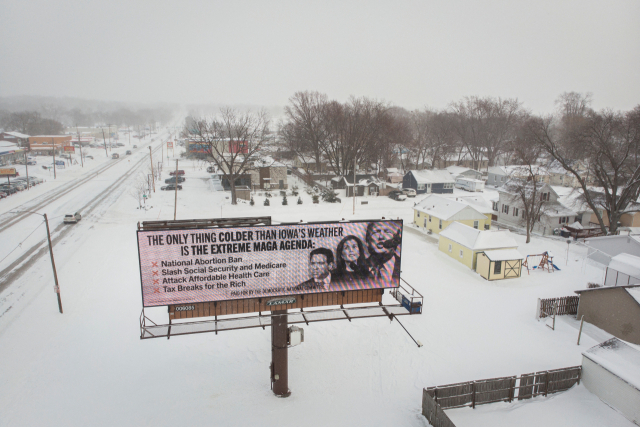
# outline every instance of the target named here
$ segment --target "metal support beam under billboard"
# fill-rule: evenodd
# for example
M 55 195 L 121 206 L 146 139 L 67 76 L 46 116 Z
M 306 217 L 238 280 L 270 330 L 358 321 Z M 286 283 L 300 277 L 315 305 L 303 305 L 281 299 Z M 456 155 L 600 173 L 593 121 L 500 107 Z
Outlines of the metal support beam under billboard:
M 272 312 L 272 323 L 271 327 L 272 349 L 271 376 L 271 386 L 275 395 L 281 397 L 288 397 L 291 393 L 288 387 L 288 328 L 287 330 L 288 321 L 287 310 L 278 310 Z

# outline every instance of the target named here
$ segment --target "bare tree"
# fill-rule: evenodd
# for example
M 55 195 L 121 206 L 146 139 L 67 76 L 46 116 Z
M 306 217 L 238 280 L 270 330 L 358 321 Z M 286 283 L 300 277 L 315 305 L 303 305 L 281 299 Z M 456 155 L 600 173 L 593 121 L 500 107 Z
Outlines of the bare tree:
M 507 143 L 513 136 L 514 127 L 521 112 L 521 103 L 516 99 L 496 99 L 489 97 L 484 98 L 476 97 L 466 97 L 461 101 L 453 103 L 451 107 L 456 116 L 456 130 L 461 143 L 473 160 L 474 166 L 478 169 L 484 155 L 488 159 L 488 166 L 493 166 L 497 158 L 503 151 Z
M 434 111 L 426 109 L 423 111 L 416 111 L 413 115 L 413 128 L 414 146 L 417 152 L 417 159 L 416 164 L 430 163 L 432 169 L 435 168 L 439 161 L 444 161 L 455 152 L 457 138 L 455 130 L 453 114 L 443 111 Z
M 130 188 L 129 194 L 139 202 L 139 208 L 143 208 L 144 204 L 145 195 L 148 194 L 148 180 L 147 176 L 143 174 L 139 174 L 135 179 L 132 186 Z
M 607 234 L 606 219 L 609 223 L 609 232 L 615 233 L 620 216 L 635 209 L 627 210 L 631 203 L 636 201 L 640 192 L 640 163 L 635 155 L 640 137 L 640 126 L 634 110 L 626 113 L 605 110 L 599 113 L 588 111 L 582 116 L 574 116 L 569 119 L 563 118 L 556 120 L 552 117 L 531 119 L 527 123 L 527 129 L 532 139 L 567 171 L 575 176 L 581 187 L 583 199 L 595 214 L 603 233 Z M 589 188 L 587 178 L 579 172 L 572 161 L 577 158 L 585 158 L 596 188 Z M 606 212 L 606 218 L 601 212 Z
M 192 118 L 186 121 L 184 133 L 202 146 L 206 154 L 206 159 L 217 166 L 229 183 L 231 194 L 231 204 L 237 204 L 236 189 L 236 181 L 253 168 L 253 163 L 263 145 L 272 139 L 269 128 L 269 119 L 265 110 L 257 113 L 241 113 L 231 108 L 222 108 L 216 118 Z

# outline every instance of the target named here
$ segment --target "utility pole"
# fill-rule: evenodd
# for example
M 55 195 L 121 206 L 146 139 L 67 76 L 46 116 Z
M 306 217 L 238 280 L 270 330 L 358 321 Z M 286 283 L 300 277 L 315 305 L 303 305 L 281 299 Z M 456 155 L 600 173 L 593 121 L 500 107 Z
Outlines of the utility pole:
M 109 143 L 110 141 L 109 147 L 111 151 L 112 149 L 111 133 L 110 131 L 111 125 L 111 124 L 108 124 L 109 132 L 110 136 Z
M 104 129 L 102 129 L 103 137 L 104 146 L 105 150 L 106 157 L 108 157 L 107 147 L 106 144 L 106 140 L 104 132 Z
M 43 214 L 46 225 L 47 235 L 50 254 L 51 261 L 53 270 L 55 285 L 54 291 L 56 291 L 59 308 L 60 313 L 63 314 L 63 310 L 61 302 L 60 289 L 58 281 L 57 274 L 52 247 L 49 225 L 47 215 Z
M 282 397 L 288 397 L 291 393 L 288 387 L 288 330 L 287 326 L 288 320 L 287 310 L 272 310 L 271 321 L 272 354 L 271 371 L 271 381 L 273 393 L 277 396 Z
M 354 161 L 353 180 L 353 215 L 355 215 L 356 194 L 356 160 L 354 156 Z
M 30 188 L 30 184 L 28 172 L 28 155 L 26 150 L 25 152 L 25 165 L 26 171 L 27 187 L 28 191 Z
M 155 178 L 153 166 L 152 153 L 152 148 L 153 147 L 149 146 L 150 155 L 151 167 L 151 172 L 153 184 L 153 192 L 155 192 Z
M 175 181 L 175 191 L 174 210 L 174 221 L 176 220 L 177 206 L 178 183 L 178 160 L 176 160 L 176 164 Z
M 129 146 L 131 146 L 131 141 L 130 139 L 131 131 L 130 127 L 128 127 L 128 132 Z
M 53 160 L 54 178 L 55 179 L 57 178 L 56 169 L 55 150 L 55 146 L 54 139 L 52 136 L 52 148 Z
M 84 166 L 83 163 L 82 145 L 81 139 L 80 136 L 78 126 L 76 125 L 77 130 L 78 140 L 80 148 L 81 162 L 82 167 Z

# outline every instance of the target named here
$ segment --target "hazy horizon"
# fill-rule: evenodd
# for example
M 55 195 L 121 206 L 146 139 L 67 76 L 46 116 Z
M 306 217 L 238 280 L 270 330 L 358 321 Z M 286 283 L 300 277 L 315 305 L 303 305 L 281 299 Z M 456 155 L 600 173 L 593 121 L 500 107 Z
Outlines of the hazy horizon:
M 411 110 L 425 107 L 444 108 L 468 95 L 516 98 L 535 113 L 545 114 L 553 111 L 555 99 L 563 92 L 593 92 L 593 107 L 626 110 L 640 104 L 640 25 L 640 1 L 544 1 L 528 4 L 501 1 L 473 2 L 396 2 L 334 1 L 311 3 L 288 1 L 269 3 L 250 0 L 232 3 L 187 1 L 176 3 L 165 1 L 96 1 L 88 3 L 0 0 L 4 19 L 0 31 L 0 55 L 4 63 L 0 70 L 0 97 L 35 96 L 143 104 L 264 106 L 269 109 L 283 108 L 296 91 L 319 91 L 341 102 L 352 96 L 373 98 Z

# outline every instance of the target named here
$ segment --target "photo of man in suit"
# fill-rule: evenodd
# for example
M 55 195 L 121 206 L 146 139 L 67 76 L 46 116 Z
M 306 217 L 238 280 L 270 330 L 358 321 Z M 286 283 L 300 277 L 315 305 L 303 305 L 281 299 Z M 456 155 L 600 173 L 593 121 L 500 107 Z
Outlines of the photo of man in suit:
M 370 255 L 366 262 L 373 280 L 382 280 L 389 282 L 400 277 L 400 267 L 399 246 L 401 242 L 401 228 L 399 224 L 391 222 L 384 223 L 378 222 L 370 222 L 367 228 L 366 239 L 367 248 Z
M 309 270 L 311 278 L 295 287 L 295 290 L 328 290 L 331 283 L 331 270 L 335 269 L 334 260 L 334 254 L 330 249 L 324 248 L 317 248 L 312 250 L 309 256 Z

